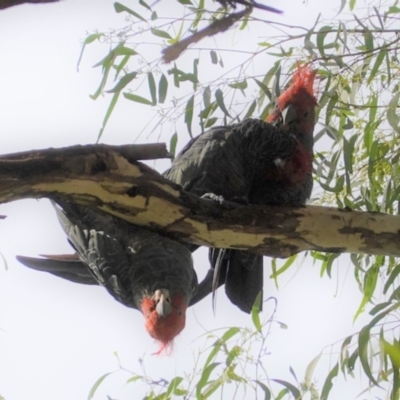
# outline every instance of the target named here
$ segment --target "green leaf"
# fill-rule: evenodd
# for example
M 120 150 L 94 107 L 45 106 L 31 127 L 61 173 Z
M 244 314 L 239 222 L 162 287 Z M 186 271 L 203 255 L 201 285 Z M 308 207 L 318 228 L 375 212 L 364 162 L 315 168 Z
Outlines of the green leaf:
M 388 14 L 395 13 L 400 13 L 400 8 L 396 6 L 390 6 L 387 12 Z
M 88 396 L 88 400 L 91 400 L 93 397 L 96 391 L 100 385 L 104 380 L 105 378 L 111 374 L 112 373 L 107 373 L 98 378 L 97 380 L 91 389 Z
M 86 45 L 91 43 L 95 41 L 95 40 L 99 40 L 100 38 L 104 36 L 104 34 L 102 33 L 95 33 L 87 36 L 83 42 L 80 54 L 78 58 L 77 67 L 78 72 L 79 70 L 79 66 L 82 59 L 84 50 L 86 47 Z
M 262 291 L 257 294 L 253 307 L 252 305 L 251 315 L 252 321 L 254 326 L 260 334 L 262 330 L 262 326 L 260 320 L 260 316 L 262 297 Z
M 375 315 L 379 312 L 392 304 L 392 302 L 390 301 L 386 302 L 384 302 L 377 305 L 370 310 L 369 314 L 371 315 Z
M 359 351 L 359 355 L 362 366 L 364 370 L 364 371 L 369 379 L 374 385 L 379 386 L 378 382 L 377 382 L 373 376 L 369 365 L 368 358 L 368 347 L 370 336 L 370 326 L 368 325 L 362 329 L 359 335 L 358 345 Z
M 147 105 L 153 105 L 152 101 L 149 100 L 145 98 L 131 93 L 125 93 L 127 92 L 123 93 L 124 97 L 129 100 Z
M 202 19 L 204 11 L 205 1 L 206 0 L 200 0 L 198 5 L 198 9 L 196 11 L 196 16 L 194 21 L 192 25 L 192 29 L 196 29 L 199 23 Z
M 386 294 L 389 287 L 394 281 L 398 276 L 400 273 L 400 264 L 398 264 L 391 272 L 389 278 L 385 283 L 383 291 L 384 294 Z
M 263 390 L 264 394 L 264 400 L 271 400 L 272 397 L 271 392 L 267 386 L 265 384 L 258 380 L 255 380 L 255 383 Z
M 213 345 L 213 348 L 208 357 L 204 365 L 203 370 L 212 362 L 218 353 L 220 349 L 227 341 L 240 332 L 240 329 L 236 327 L 231 327 L 223 334 L 221 338 L 216 340 Z
M 156 36 L 159 37 L 166 39 L 172 39 L 172 38 L 168 32 L 154 28 L 151 28 L 151 33 Z
M 363 32 L 365 45 L 367 51 L 372 51 L 374 48 L 374 43 L 373 36 L 371 32 L 368 28 L 364 27 L 364 34 Z
M 243 90 L 247 88 L 248 86 L 247 82 L 246 80 L 242 80 L 244 81 L 237 82 L 230 84 L 228 84 L 228 86 L 234 89 L 238 89 Z
M 357 348 L 348 359 L 347 363 L 347 367 L 348 371 L 353 371 L 355 367 L 355 364 L 356 362 L 359 357 L 359 349 Z
M 217 108 L 218 107 L 216 102 L 212 102 L 209 106 L 200 112 L 199 115 L 200 118 L 205 119 L 209 118 L 215 111 Z
M 144 378 L 144 377 L 139 375 L 135 375 L 131 377 L 126 381 L 126 384 L 132 383 L 136 382 L 136 381 Z
M 278 383 L 282 385 L 292 394 L 295 399 L 301 399 L 302 397 L 300 391 L 293 385 L 286 381 L 278 379 L 270 379 L 273 381 Z
M 275 398 L 275 400 L 281 400 L 290 392 L 286 389 L 282 389 Z M 297 400 L 297 398 L 295 399 Z M 301 400 L 301 398 L 299 399 Z
M 147 5 L 147 3 L 143 0 L 139 0 L 139 4 L 151 11 L 151 7 Z
M 324 42 L 326 37 L 329 32 L 332 32 L 332 27 L 330 26 L 324 26 L 320 28 L 317 34 L 316 42 L 319 51 L 322 56 L 325 57 L 325 51 Z
M 231 117 L 228 111 L 225 106 L 223 97 L 223 93 L 221 89 L 217 89 L 215 93 L 215 95 L 216 101 L 219 107 L 224 113 L 226 115 L 229 117 Z
M 117 78 L 121 72 L 128 62 L 131 56 L 127 55 L 123 57 L 120 63 L 114 66 L 116 73 L 115 78 Z
M 338 374 L 339 366 L 338 362 L 334 367 L 329 373 L 325 380 L 322 390 L 320 400 L 327 400 L 331 389 L 332 389 L 333 385 L 332 381 Z
M 387 118 L 390 125 L 399 135 L 400 133 L 400 119 L 396 112 L 399 102 L 400 96 L 400 92 L 397 93 L 397 94 L 393 96 L 388 105 L 387 114 Z
M 144 22 L 147 22 L 147 20 L 137 13 L 124 5 L 118 2 L 115 2 L 114 4 L 114 8 L 117 13 L 126 12 L 135 17 L 139 19 Z
M 270 276 L 270 278 L 275 280 L 278 276 L 287 270 L 293 263 L 296 259 L 297 258 L 297 254 L 294 254 L 286 260 L 282 267 L 281 267 L 278 269 L 275 268 L 273 272 Z
M 274 78 L 272 86 L 272 96 L 271 101 L 273 101 L 280 96 L 280 80 L 281 70 L 281 66 L 279 65 L 276 70 L 275 75 L 274 73 Z
M 365 275 L 363 289 L 364 295 L 360 305 L 354 317 L 353 321 L 355 321 L 358 317 L 363 311 L 365 306 L 371 299 L 376 287 L 377 281 L 379 274 L 379 269 L 380 269 L 379 265 L 375 265 L 368 269 Z
M 193 117 L 194 103 L 194 95 L 192 95 L 188 101 L 186 105 L 185 112 L 185 118 L 184 120 L 187 126 L 187 127 L 189 134 L 190 137 L 193 138 L 191 126 Z
M 125 75 L 121 78 L 113 89 L 106 91 L 108 93 L 115 93 L 119 92 L 128 85 L 131 81 L 135 79 L 137 75 L 137 72 L 132 72 Z
M 320 360 L 322 353 L 321 353 L 313 359 L 308 365 L 306 369 L 304 380 L 307 386 L 310 386 L 312 383 L 312 379 L 314 372 L 316 366 Z
M 126 56 L 126 55 L 130 56 L 134 56 L 140 54 L 135 51 L 135 50 L 125 46 L 117 46 L 115 49 L 115 55 L 118 56 Z
M 258 80 L 254 78 L 254 80 L 263 92 L 270 100 L 272 97 L 271 91 L 268 89 L 267 85 L 266 85 Z
M 217 117 L 213 117 L 208 119 L 207 120 L 205 124 L 205 128 L 208 128 L 212 126 L 217 122 L 218 118 Z
M 165 398 L 167 399 L 170 398 L 171 395 L 175 394 L 175 391 L 180 384 L 183 380 L 183 378 L 178 376 L 171 380 L 167 390 L 165 394 Z
M 318 182 L 325 191 L 333 192 L 334 193 L 338 193 L 342 191 L 343 190 L 344 182 L 345 177 L 342 175 L 338 177 L 336 183 L 334 187 L 328 186 L 330 185 L 323 183 L 320 179 Z
M 348 348 L 350 344 L 353 337 L 352 335 L 350 336 L 348 336 L 343 342 L 341 347 L 340 356 L 340 361 L 342 373 L 344 374 L 344 370 L 346 365 L 347 365 L 349 357 L 348 350 Z
M 148 83 L 151 96 L 152 100 L 152 104 L 153 106 L 157 104 L 156 90 L 156 86 L 154 77 L 152 73 L 148 73 Z
M 204 104 L 206 108 L 210 106 L 211 96 L 211 90 L 209 86 L 208 86 L 204 89 L 203 94 L 203 98 Z
M 196 398 L 199 399 L 203 399 L 203 394 L 201 393 L 202 389 L 210 382 L 208 380 L 212 372 L 217 366 L 221 364 L 221 363 L 217 362 L 219 363 L 213 363 L 204 368 L 200 377 L 199 381 L 196 386 Z
M 367 82 L 369 84 L 372 82 L 376 75 L 379 70 L 379 68 L 387 54 L 387 49 L 381 49 L 372 68 L 370 75 Z
M 228 367 L 232 365 L 233 361 L 241 354 L 241 348 L 238 346 L 234 346 L 228 354 L 226 360 L 226 364 Z
M 166 98 L 168 87 L 168 81 L 165 75 L 163 74 L 162 74 L 159 81 L 158 92 L 159 103 L 164 103 Z
M 253 114 L 255 110 L 257 103 L 257 102 L 255 99 L 251 104 L 244 117 L 244 119 L 250 118 Z
M 112 113 L 119 98 L 120 92 L 116 92 L 113 96 L 107 110 L 103 120 L 102 126 L 99 132 L 96 143 L 97 142 L 98 143 L 103 133 L 107 123 Z
M 218 58 L 217 53 L 213 50 L 210 51 L 211 60 L 212 64 L 217 64 L 218 62 Z
M 170 140 L 169 152 L 175 157 L 176 147 L 178 140 L 178 136 L 176 132 L 172 135 L 172 136 Z
M 352 11 L 353 11 L 355 7 L 356 1 L 357 0 L 350 0 L 349 7 L 351 12 Z

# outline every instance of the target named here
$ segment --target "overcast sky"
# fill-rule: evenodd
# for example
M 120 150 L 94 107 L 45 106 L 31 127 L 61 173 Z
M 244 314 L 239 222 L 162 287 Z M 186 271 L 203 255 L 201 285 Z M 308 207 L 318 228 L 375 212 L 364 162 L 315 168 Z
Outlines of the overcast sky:
M 153 379 L 168 378 L 192 369 L 194 355 L 205 346 L 205 333 L 230 326 L 251 326 L 251 319 L 228 302 L 223 291 L 219 291 L 216 316 L 212 312 L 210 297 L 187 311 L 187 328 L 176 340 L 173 356 L 151 356 L 158 347 L 144 330 L 142 314 L 118 304 L 103 288 L 77 285 L 44 273 L 29 270 L 15 261 L 15 254 L 28 255 L 65 253 L 71 250 L 47 200 L 26 200 L 0 206 L 0 213 L 9 216 L 0 222 L 0 251 L 7 261 L 8 269 L 0 265 L 0 393 L 7 400 L 33 399 L 50 400 L 85 399 L 95 380 L 105 373 L 117 370 L 116 351 L 125 368 L 141 374 L 139 359 L 143 358 L 147 372 Z M 1 153 L 7 153 L 33 149 L 95 142 L 109 99 L 91 100 L 88 95 L 94 93 L 99 83 L 100 71 L 91 68 L 107 51 L 107 45 L 93 45 L 85 54 L 78 74 L 76 67 L 81 43 L 87 32 L 125 26 L 124 15 L 114 13 L 112 0 L 66 0 L 59 3 L 38 6 L 24 5 L 0 12 L 0 110 Z M 319 265 L 298 261 L 282 279 L 278 291 L 270 278 L 270 260 L 266 258 L 266 297 L 275 296 L 278 302 L 277 319 L 289 326 L 285 331 L 274 324 L 267 343 L 269 354 L 264 361 L 271 378 L 293 379 L 289 372 L 290 365 L 302 380 L 308 363 L 327 345 L 342 339 L 362 325 L 352 326 L 352 318 L 362 297 L 352 277 L 352 267 L 347 260 L 336 266 L 332 280 L 319 277 Z M 151 117 L 144 107 L 126 101 L 118 105 L 103 138 L 104 143 L 121 144 L 132 143 Z M 284 10 L 286 23 L 310 25 L 321 10 L 320 1 L 311 0 L 307 3 L 283 0 L 267 2 Z M 120 400 L 137 399 L 139 385 L 123 385 L 130 374 L 119 373 L 105 381 L 96 394 L 95 399 L 105 399 L 107 394 Z M 340 385 L 332 391 L 331 399 L 352 399 L 362 388 L 359 383 L 350 381 L 347 386 Z M 337 362 L 328 349 L 324 353 L 324 366 L 317 370 L 315 383 L 320 390 L 330 362 Z M 203 248 L 194 255 L 195 266 L 201 278 L 208 267 L 206 252 Z M 156 141 L 158 136 L 143 134 L 137 142 Z M 184 128 L 180 134 L 179 148 L 183 146 L 189 138 Z M 226 47 L 232 46 L 234 33 L 225 33 Z M 162 172 L 168 165 L 168 161 L 151 164 Z M 124 4 L 132 8 L 138 5 L 135 0 L 125 0 Z M 175 2 L 163 0 L 155 9 Z M 267 318 L 271 309 L 267 306 L 262 318 Z M 332 10 L 324 9 L 325 16 L 332 16 Z M 162 140 L 168 141 L 170 132 L 166 132 Z M 338 7 L 341 1 L 331 2 L 332 7 Z

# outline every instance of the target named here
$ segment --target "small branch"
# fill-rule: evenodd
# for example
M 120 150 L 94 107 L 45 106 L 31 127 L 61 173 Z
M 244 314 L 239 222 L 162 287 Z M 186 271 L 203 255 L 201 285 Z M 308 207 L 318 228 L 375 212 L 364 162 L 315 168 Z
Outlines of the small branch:
M 140 162 L 127 160 L 116 146 L 97 145 L 93 146 L 77 146 L 60 149 L 39 150 L 0 157 L 0 203 L 26 198 L 47 197 L 53 199 L 64 198 L 73 202 L 106 212 L 132 223 L 165 233 L 180 240 L 206 246 L 246 249 L 256 253 L 277 257 L 287 257 L 302 251 L 312 250 L 400 256 L 400 216 L 366 212 L 359 212 L 312 206 L 299 208 L 243 206 L 228 202 L 221 205 L 184 192 L 181 187 L 168 181 L 153 170 Z
M 168 63 L 173 61 L 177 59 L 184 50 L 186 50 L 189 45 L 196 43 L 208 36 L 214 36 L 215 34 L 223 32 L 230 28 L 233 24 L 252 11 L 252 7 L 249 7 L 240 12 L 234 13 L 227 16 L 219 20 L 212 22 L 209 26 L 174 44 L 162 50 L 163 56 L 163 62 Z
M 32 3 L 36 4 L 43 3 L 48 3 L 57 2 L 60 0 L 0 0 L 0 9 L 4 9 L 15 6 L 27 3 Z
M 79 145 L 63 148 L 51 148 L 43 150 L 33 150 L 24 152 L 8 154 L 0 156 L 0 163 L 4 161 L 13 161 L 31 159 L 43 157 L 65 157 L 67 154 L 73 156 L 82 156 L 111 150 L 125 157 L 129 161 L 149 160 L 154 159 L 173 158 L 172 154 L 168 152 L 165 143 L 151 143 L 147 144 L 124 145 L 116 146 L 103 144 L 83 145 L 85 146 Z

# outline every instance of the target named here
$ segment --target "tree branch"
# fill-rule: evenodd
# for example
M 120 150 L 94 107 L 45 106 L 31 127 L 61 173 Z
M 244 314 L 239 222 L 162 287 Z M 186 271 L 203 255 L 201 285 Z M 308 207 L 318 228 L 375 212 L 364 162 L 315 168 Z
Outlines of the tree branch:
M 42 3 L 46 3 L 57 2 L 60 0 L 0 0 L 0 9 L 4 9 L 18 5 L 24 4 L 27 3 L 36 3 L 34 4 Z
M 277 257 L 286 257 L 302 251 L 313 250 L 332 252 L 343 252 L 400 256 L 400 216 L 393 216 L 379 213 L 359 212 L 312 206 L 299 208 L 243 206 L 228 202 L 221 205 L 211 201 L 202 199 L 183 191 L 181 187 L 168 181 L 155 171 L 134 159 L 135 146 L 121 146 L 92 145 L 42 150 L 0 156 L 0 204 L 18 199 L 47 197 L 52 199 L 63 198 L 95 209 L 104 211 L 135 224 L 145 226 L 165 233 L 180 240 L 207 246 L 246 249 L 256 253 Z M 124 154 L 130 154 L 129 161 Z

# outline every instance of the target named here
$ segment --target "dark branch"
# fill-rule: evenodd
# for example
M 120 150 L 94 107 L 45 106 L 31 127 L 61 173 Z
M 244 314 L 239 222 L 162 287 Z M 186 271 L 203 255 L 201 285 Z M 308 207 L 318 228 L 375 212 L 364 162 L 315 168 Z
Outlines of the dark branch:
M 42 3 L 48 3 L 57 2 L 60 0 L 0 0 L 0 9 L 4 9 L 15 6 L 27 3 L 37 4 Z

